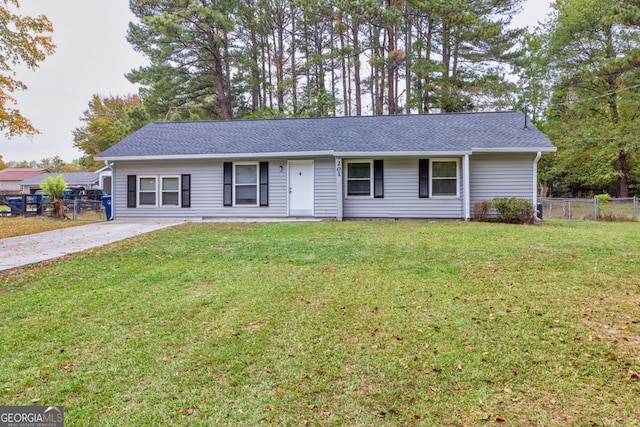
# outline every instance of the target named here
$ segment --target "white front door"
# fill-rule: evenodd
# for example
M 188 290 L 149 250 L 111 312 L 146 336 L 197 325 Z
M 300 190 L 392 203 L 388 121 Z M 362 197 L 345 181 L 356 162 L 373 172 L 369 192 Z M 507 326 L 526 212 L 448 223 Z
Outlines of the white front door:
M 314 160 L 292 160 L 288 162 L 289 178 L 289 216 L 313 216 L 314 204 Z

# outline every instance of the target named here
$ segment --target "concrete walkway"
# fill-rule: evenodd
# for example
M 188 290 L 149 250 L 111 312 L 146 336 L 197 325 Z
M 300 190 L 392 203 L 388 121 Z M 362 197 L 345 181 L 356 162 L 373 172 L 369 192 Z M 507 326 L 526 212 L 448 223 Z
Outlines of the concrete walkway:
M 138 235 L 182 223 L 184 221 L 110 221 L 61 229 L 35 234 L 4 239 L 0 239 L 0 271 L 12 269 L 55 258 L 129 238 Z

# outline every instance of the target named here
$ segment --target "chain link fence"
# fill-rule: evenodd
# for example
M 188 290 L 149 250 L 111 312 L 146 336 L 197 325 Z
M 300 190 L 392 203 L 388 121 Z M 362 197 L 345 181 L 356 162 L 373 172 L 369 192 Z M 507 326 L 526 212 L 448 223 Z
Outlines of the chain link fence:
M 596 220 L 600 219 L 614 221 L 638 221 L 638 198 L 611 198 L 605 203 L 599 202 L 598 197 L 591 199 L 553 198 L 542 198 L 537 201 L 542 205 L 542 219 L 590 220 Z
M 0 216 L 47 216 L 52 215 L 53 208 L 50 202 L 46 196 L 17 194 L 2 194 L 0 197 Z M 66 218 L 75 220 L 81 218 L 95 217 L 105 219 L 105 207 L 101 200 L 88 200 L 77 198 L 72 200 L 68 199 L 64 201 Z

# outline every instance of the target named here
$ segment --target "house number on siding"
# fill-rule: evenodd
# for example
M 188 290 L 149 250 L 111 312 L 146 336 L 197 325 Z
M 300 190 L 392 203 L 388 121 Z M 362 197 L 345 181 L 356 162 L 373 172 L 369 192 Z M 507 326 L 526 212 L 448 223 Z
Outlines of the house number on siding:
M 337 172 L 337 176 L 340 177 L 341 175 L 342 168 L 341 165 L 341 160 L 339 160 L 335 163 L 337 163 L 337 169 L 336 167 Z

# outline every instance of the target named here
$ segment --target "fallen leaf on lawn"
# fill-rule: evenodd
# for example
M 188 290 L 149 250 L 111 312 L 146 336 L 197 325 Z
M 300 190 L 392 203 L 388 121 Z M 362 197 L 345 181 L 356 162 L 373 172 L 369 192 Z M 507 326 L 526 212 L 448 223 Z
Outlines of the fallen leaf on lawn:
M 504 416 L 500 415 L 496 415 L 495 417 L 495 421 L 500 422 L 506 422 L 506 418 Z
M 513 391 L 509 388 L 506 388 L 502 391 L 505 393 L 510 393 Z
M 331 412 L 326 410 L 325 410 L 322 412 L 324 416 L 328 416 L 327 417 L 331 415 Z
M 309 405 L 308 406 L 309 409 L 313 409 L 317 406 L 315 404 L 311 404 Z
M 629 375 L 628 380 L 632 380 L 636 381 L 640 380 L 640 375 L 636 372 L 632 370 L 629 371 L 630 377 Z
M 433 392 L 437 392 L 437 388 L 434 386 L 430 386 L 430 388 Z
M 483 415 L 482 420 L 488 421 L 486 420 L 489 420 L 491 416 L 492 415 L 488 414 L 484 416 Z
M 253 330 L 258 328 L 262 325 L 261 322 L 251 322 L 244 328 L 248 330 Z
M 30 402 L 35 403 L 37 402 L 41 399 L 39 398 L 34 398 L 30 400 L 32 401 Z
M 191 407 L 190 406 L 187 410 L 187 415 L 192 415 L 194 411 L 195 410 Z
M 458 364 L 456 368 L 457 368 L 457 370 L 461 371 L 462 369 L 462 368 L 461 364 Z
M 515 375 L 517 375 L 518 372 L 516 368 L 512 366 L 510 368 L 511 372 Z
M 550 401 L 551 404 L 556 404 L 557 402 L 558 401 L 554 398 L 553 397 Z

